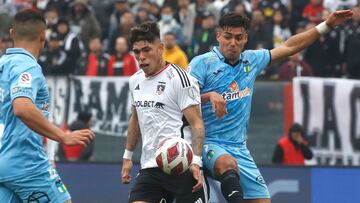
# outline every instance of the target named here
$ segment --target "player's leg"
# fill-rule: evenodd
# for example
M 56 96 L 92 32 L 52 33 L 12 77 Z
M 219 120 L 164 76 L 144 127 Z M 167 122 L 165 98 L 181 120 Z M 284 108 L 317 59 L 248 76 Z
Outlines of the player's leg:
M 233 156 L 237 159 L 238 165 L 240 172 L 240 183 L 243 189 L 244 199 L 243 203 L 270 203 L 270 195 L 264 179 L 261 174 L 256 165 L 248 149 L 244 146 L 243 148 L 239 149 L 233 150 Z
M 30 174 L 25 177 L 9 182 L 4 183 L 6 187 L 10 188 L 13 191 L 18 195 L 23 202 L 36 202 L 41 203 L 56 202 L 60 202 L 60 203 L 69 201 L 71 199 L 70 195 L 67 190 L 61 179 L 57 173 L 55 169 L 50 169 L 50 170 L 42 172 L 37 171 L 35 174 Z
M 186 171 L 185 173 L 179 175 L 173 176 L 168 176 L 168 183 L 164 186 L 170 189 L 168 190 L 173 193 L 175 197 L 177 203 L 205 203 L 209 202 L 209 194 L 210 196 L 209 185 L 207 179 L 205 178 L 203 186 L 199 191 L 193 192 L 192 191 L 193 186 L 196 185 L 196 181 L 193 177 L 192 173 L 190 171 Z
M 242 202 L 242 189 L 240 185 L 239 179 L 240 177 L 236 159 L 229 154 L 226 150 L 221 147 L 217 145 L 211 144 L 205 144 L 203 152 L 203 157 L 204 167 L 211 172 L 214 177 L 221 182 L 221 191 L 225 199 L 230 203 L 237 203 Z
M 22 201 L 20 199 L 14 192 L 7 188 L 3 185 L 0 182 L 0 202 L 3 203 L 21 203 Z
M 162 187 L 163 182 L 167 180 L 164 176 L 165 172 L 164 174 L 159 168 L 149 168 L 140 170 L 136 178 L 136 181 L 130 192 L 129 203 L 144 203 L 161 202 L 159 203 L 166 202 L 172 202 L 173 198 L 171 194 Z

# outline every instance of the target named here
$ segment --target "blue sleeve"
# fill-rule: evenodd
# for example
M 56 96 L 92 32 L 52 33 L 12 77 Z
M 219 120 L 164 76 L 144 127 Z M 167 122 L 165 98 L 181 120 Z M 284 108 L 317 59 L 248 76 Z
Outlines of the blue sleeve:
M 12 71 L 10 74 L 10 91 L 11 103 L 15 99 L 19 97 L 25 97 L 31 99 L 35 104 L 35 100 L 37 93 L 44 81 L 44 77 L 43 76 L 40 68 L 35 66 L 22 71 Z
M 264 70 L 270 63 L 271 59 L 270 51 L 266 49 L 260 49 L 262 50 L 257 50 L 253 52 L 255 59 L 256 63 L 257 71 L 256 75 L 259 75 L 263 69 Z
M 200 88 L 200 89 L 204 86 L 206 77 L 206 71 L 205 73 L 206 68 L 205 65 L 201 59 L 202 58 L 196 57 L 194 58 L 193 58 L 189 64 L 188 70 L 190 74 L 191 75 L 198 81 Z

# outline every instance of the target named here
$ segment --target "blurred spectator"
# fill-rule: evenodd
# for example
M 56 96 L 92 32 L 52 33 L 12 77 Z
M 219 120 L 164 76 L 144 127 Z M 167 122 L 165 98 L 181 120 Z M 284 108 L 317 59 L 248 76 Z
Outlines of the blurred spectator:
M 61 148 L 62 150 L 61 157 L 65 158 L 65 160 L 72 161 L 88 161 L 93 153 L 94 147 L 94 141 L 92 141 L 85 147 L 81 145 L 71 146 L 62 145 Z M 89 129 L 92 116 L 91 113 L 85 112 L 80 112 L 78 115 L 76 120 L 70 124 L 69 129 L 71 131 L 79 130 L 84 129 Z
M 190 44 L 193 37 L 194 29 L 194 20 L 196 15 L 194 6 L 190 6 L 190 0 L 177 0 L 179 9 L 177 13 L 176 11 L 175 18 L 180 25 L 184 35 L 184 49 L 185 51 Z
M 57 8 L 61 17 L 65 16 L 69 11 L 69 7 L 71 3 L 74 0 L 49 0 L 46 5 L 46 8 Z
M 88 4 L 88 0 L 74 0 L 74 1 L 71 8 L 69 18 L 70 30 L 75 33 L 80 35 L 80 37 L 83 42 L 86 45 L 86 49 L 90 39 L 96 37 L 101 37 L 101 28 L 99 23 L 92 11 L 89 9 Z
M 80 59 L 79 64 L 76 71 L 76 74 L 80 75 L 93 76 L 106 76 L 109 74 L 108 69 L 109 55 L 102 52 L 102 43 L 100 37 L 96 37 L 89 40 L 89 53 L 84 57 Z
M 302 14 L 304 9 L 308 2 L 309 1 L 299 0 L 291 0 L 291 5 L 289 10 L 290 16 L 290 28 L 293 33 L 295 33 L 295 31 L 299 22 L 303 22 L 304 20 L 304 18 Z
M 134 56 L 130 54 L 129 49 L 129 47 L 126 38 L 122 37 L 118 37 L 116 40 L 115 50 L 115 54 L 111 55 L 109 62 L 108 69 L 108 75 L 111 76 L 130 76 L 134 74 L 137 70 L 136 60 Z
M 353 10 L 355 14 L 353 18 L 352 22 L 347 28 L 347 32 L 348 32 L 345 44 L 345 52 L 344 56 L 345 56 L 346 67 L 348 74 L 349 78 L 358 79 L 360 79 L 360 59 L 359 55 L 360 45 L 360 8 L 356 6 Z
M 113 54 L 115 50 L 115 47 L 116 39 L 121 36 L 126 38 L 128 40 L 130 36 L 130 31 L 133 26 L 135 26 L 135 15 L 130 11 L 125 11 L 120 18 L 120 23 L 115 31 L 109 35 L 110 37 L 108 46 L 107 51 L 111 54 Z
M 181 46 L 183 43 L 183 32 L 180 25 L 174 18 L 174 13 L 172 7 L 169 5 L 164 5 L 161 10 L 161 19 L 158 23 L 159 28 L 160 30 L 160 34 L 161 40 L 163 40 L 165 33 L 171 32 L 176 33 L 176 37 L 177 43 Z
M 114 5 L 114 10 L 111 15 L 109 21 L 109 33 L 111 33 L 115 32 L 116 29 L 117 31 L 119 24 L 120 26 L 120 19 L 122 15 L 123 14 L 130 9 L 129 5 L 127 0 L 115 0 Z M 109 35 L 108 37 L 110 37 Z
M 246 16 L 250 16 L 247 14 L 251 13 L 252 9 L 252 5 L 251 5 L 250 1 L 246 0 L 230 0 L 228 4 L 226 5 L 221 9 L 220 16 L 222 16 L 226 13 L 228 13 L 240 8 L 237 6 L 241 5 L 245 11 L 243 14 L 246 14 Z M 241 13 L 243 13 L 240 11 L 235 11 Z
M 272 37 L 273 37 L 272 31 L 272 27 L 271 26 L 265 19 L 262 12 L 259 10 L 254 10 L 252 13 L 251 26 L 248 32 L 249 36 L 248 37 L 247 49 L 262 49 L 260 48 L 268 49 L 272 49 L 273 45 L 273 41 Z
M 285 63 L 281 65 L 279 73 L 279 80 L 283 80 L 290 81 L 295 77 L 306 76 L 311 76 L 313 75 L 311 66 L 303 60 L 303 57 L 301 53 L 297 53 L 289 57 L 289 60 Z
M 139 9 L 137 13 L 136 12 L 135 22 L 136 24 L 140 24 L 147 21 L 156 21 L 155 19 L 151 19 L 150 15 L 148 11 L 144 9 Z
M 186 55 L 182 49 L 177 45 L 175 33 L 169 32 L 164 34 L 163 40 L 165 47 L 164 51 L 163 52 L 163 57 L 165 61 L 169 62 L 178 66 L 184 69 L 185 70 L 187 70 L 188 62 L 187 56 Z
M 215 0 L 213 1 L 213 5 L 218 11 L 219 13 L 223 8 L 224 7 L 231 1 L 229 0 Z
M 283 4 L 281 0 L 263 0 L 259 2 L 258 7 L 257 9 L 261 11 L 266 19 L 272 19 L 274 14 L 276 10 L 280 10 L 283 14 L 283 15 L 287 15 L 288 11 L 284 4 Z
M 325 8 L 331 12 L 333 12 L 337 10 L 350 9 L 357 5 L 357 0 L 324 0 L 323 5 Z
M 278 47 L 282 44 L 292 35 L 290 30 L 287 26 L 286 22 L 284 22 L 284 19 L 283 14 L 281 10 L 276 10 L 274 11 L 273 20 L 273 46 L 274 48 Z
M 307 19 L 310 22 L 317 24 L 321 22 L 322 11 L 324 10 L 323 3 L 322 5 L 322 0 L 310 0 L 308 4 L 305 7 L 303 11 L 303 17 Z
M 208 15 L 204 17 L 201 28 L 196 31 L 194 38 L 194 44 L 195 42 L 194 51 L 194 56 L 198 55 L 203 54 L 210 51 L 215 44 L 217 44 L 216 35 L 215 19 L 214 18 L 209 12 Z
M 59 18 L 59 13 L 57 9 L 53 7 L 50 7 L 45 10 L 44 14 L 47 24 L 46 36 L 48 40 L 52 32 L 56 32 L 56 28 L 58 21 L 60 17 Z
M 196 15 L 194 24 L 195 28 L 195 30 L 201 27 L 202 21 L 205 15 L 203 14 L 206 14 L 210 12 L 215 18 L 215 22 L 218 23 L 220 16 L 219 17 L 220 12 L 214 7 L 214 5 L 207 0 L 196 0 L 195 3 L 195 7 Z M 191 4 L 191 6 L 194 6 L 194 4 Z
M 288 135 L 284 135 L 283 137 L 279 139 L 274 152 L 272 162 L 275 163 L 287 165 L 304 165 L 304 161 L 305 159 L 309 160 L 313 158 L 313 154 L 307 143 L 305 139 L 305 134 L 304 130 L 302 126 L 296 123 L 295 123 L 290 127 Z
M 62 75 L 65 73 L 67 56 L 65 52 L 61 47 L 61 38 L 59 34 L 55 32 L 52 32 L 49 38 L 47 45 L 43 50 L 40 56 L 38 61 L 42 68 L 44 75 Z
M 56 27 L 57 32 L 59 35 L 62 41 L 62 48 L 65 52 L 67 57 L 65 68 L 61 72 L 65 75 L 69 74 L 73 74 L 76 68 L 77 64 L 77 63 L 83 52 L 85 48 L 82 42 L 79 38 L 78 35 L 70 31 L 70 29 L 68 21 L 64 19 L 60 19 Z
M 322 36 L 305 50 L 304 60 L 308 62 L 313 69 L 314 76 L 319 77 L 341 77 L 344 73 L 341 67 L 342 63 L 342 55 L 340 51 L 340 28 L 335 28 L 330 31 L 327 35 Z M 311 23 L 306 26 L 309 28 L 316 25 Z

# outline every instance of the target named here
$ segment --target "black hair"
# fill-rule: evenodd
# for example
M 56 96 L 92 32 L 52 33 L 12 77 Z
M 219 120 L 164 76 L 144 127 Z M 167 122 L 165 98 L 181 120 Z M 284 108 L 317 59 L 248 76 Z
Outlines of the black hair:
M 219 25 L 221 28 L 230 27 L 242 27 L 246 29 L 244 30 L 248 30 L 250 26 L 250 19 L 245 16 L 239 13 L 235 12 L 230 12 L 225 14 L 220 18 Z
M 159 39 L 160 39 L 160 32 L 156 22 L 152 22 L 148 21 L 143 23 L 131 29 L 131 31 L 130 42 L 131 46 L 136 42 L 142 41 L 146 41 L 151 43 Z
M 289 131 L 289 135 L 290 137 L 292 133 L 296 132 L 300 132 L 301 136 L 304 137 L 305 135 L 304 129 L 303 128 L 300 124 L 296 123 L 293 123 L 290 128 Z
M 41 32 L 45 30 L 46 28 L 46 22 L 44 16 L 38 12 L 31 10 L 27 9 L 29 10 L 24 10 L 17 13 L 14 18 L 13 22 L 12 27 L 15 31 L 15 39 L 23 39 L 32 41 L 37 39 Z

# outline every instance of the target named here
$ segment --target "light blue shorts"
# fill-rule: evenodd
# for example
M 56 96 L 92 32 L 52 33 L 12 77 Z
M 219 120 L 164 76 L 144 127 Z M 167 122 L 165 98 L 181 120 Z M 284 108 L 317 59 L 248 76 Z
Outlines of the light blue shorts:
M 62 203 L 66 201 L 71 199 L 70 195 L 67 190 L 61 179 L 57 173 L 55 169 L 50 169 L 42 173 L 36 173 L 25 177 L 10 181 L 0 182 L 0 202 L 3 203 L 51 203 Z
M 267 186 L 250 153 L 245 144 L 241 145 L 237 147 L 223 146 L 211 143 L 212 144 L 205 144 L 203 151 L 203 163 L 206 170 L 210 172 L 213 178 L 215 178 L 214 169 L 215 162 L 218 157 L 224 154 L 228 154 L 235 158 L 237 162 L 240 172 L 240 184 L 243 190 L 244 194 L 244 199 L 249 199 L 270 198 L 270 195 Z

